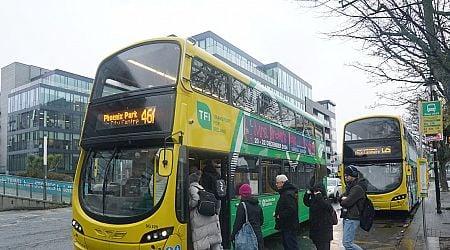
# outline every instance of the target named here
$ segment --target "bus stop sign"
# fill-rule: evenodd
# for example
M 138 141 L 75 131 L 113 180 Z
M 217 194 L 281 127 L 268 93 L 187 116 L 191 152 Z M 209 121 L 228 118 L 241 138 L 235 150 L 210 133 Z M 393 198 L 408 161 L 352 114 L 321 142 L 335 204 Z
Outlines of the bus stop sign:
M 437 141 L 443 139 L 443 133 L 442 110 L 441 101 L 433 101 L 431 102 L 421 102 L 420 107 L 420 117 L 422 128 L 422 133 L 426 135 L 426 141 Z

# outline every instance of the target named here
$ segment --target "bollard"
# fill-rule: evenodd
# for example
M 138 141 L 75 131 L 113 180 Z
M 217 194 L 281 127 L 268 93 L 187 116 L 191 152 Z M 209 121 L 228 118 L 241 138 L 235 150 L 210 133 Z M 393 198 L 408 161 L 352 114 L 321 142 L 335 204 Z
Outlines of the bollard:
M 60 188 L 61 200 L 60 199 L 61 203 L 63 203 L 63 190 L 64 189 Z
M 20 196 L 18 194 L 18 182 L 16 182 L 16 197 Z
M 30 185 L 30 198 L 32 198 L 32 184 L 28 184 Z

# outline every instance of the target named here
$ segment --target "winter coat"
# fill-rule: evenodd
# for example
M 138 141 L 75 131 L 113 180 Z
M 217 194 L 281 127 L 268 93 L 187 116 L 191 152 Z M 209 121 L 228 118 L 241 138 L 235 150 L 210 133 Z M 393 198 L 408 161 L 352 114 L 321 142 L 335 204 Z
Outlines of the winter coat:
M 359 220 L 360 216 L 360 209 L 363 205 L 364 199 L 366 195 L 367 185 L 367 180 L 363 178 L 357 178 L 351 183 L 347 183 L 346 190 L 340 199 L 340 203 L 342 208 L 341 217 L 345 219 Z M 342 197 L 346 197 L 345 199 Z
M 326 192 L 324 189 L 320 188 L 321 189 L 319 194 L 314 194 L 315 189 L 310 193 L 305 193 L 303 200 L 304 204 L 309 207 L 310 219 L 310 238 L 315 242 L 325 242 L 333 240 L 333 230 L 331 209 L 333 208 L 330 202 L 326 196 Z
M 217 214 L 212 216 L 205 216 L 198 213 L 197 207 L 199 199 L 198 190 L 203 188 L 198 182 L 191 183 L 189 188 L 190 196 L 189 204 L 190 210 L 190 219 L 192 230 L 192 239 L 193 245 L 195 250 L 214 249 L 220 249 L 220 245 L 222 241 L 219 217 Z
M 247 210 L 248 219 L 254 231 L 258 241 L 258 249 L 263 250 L 263 238 L 262 234 L 261 227 L 264 221 L 263 213 L 262 209 L 259 205 L 257 199 L 251 196 L 240 199 L 242 200 L 240 201 L 245 203 Z M 236 213 L 236 217 L 233 228 L 231 239 L 234 240 L 237 233 L 242 227 L 246 220 L 245 214 L 245 210 L 241 202 L 237 208 Z
M 298 205 L 298 191 L 296 187 L 288 181 L 286 181 L 283 186 L 279 191 L 280 197 L 277 203 L 275 213 L 275 219 L 276 223 L 275 225 L 275 229 L 283 231 L 297 231 L 299 228 Z

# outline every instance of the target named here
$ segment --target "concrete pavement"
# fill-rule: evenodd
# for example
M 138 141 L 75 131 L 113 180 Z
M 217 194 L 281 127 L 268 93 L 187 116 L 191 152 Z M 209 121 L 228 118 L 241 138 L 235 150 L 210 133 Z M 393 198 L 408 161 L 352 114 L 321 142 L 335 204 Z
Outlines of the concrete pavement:
M 424 199 L 426 234 L 424 234 L 423 212 L 422 205 L 420 205 L 411 224 L 405 229 L 404 236 L 400 242 L 399 249 L 408 249 L 420 250 L 425 249 L 429 250 L 442 249 L 450 249 L 450 192 L 440 192 L 441 200 L 441 209 L 442 213 L 438 214 L 436 211 L 436 203 L 434 183 L 430 183 L 429 197 Z

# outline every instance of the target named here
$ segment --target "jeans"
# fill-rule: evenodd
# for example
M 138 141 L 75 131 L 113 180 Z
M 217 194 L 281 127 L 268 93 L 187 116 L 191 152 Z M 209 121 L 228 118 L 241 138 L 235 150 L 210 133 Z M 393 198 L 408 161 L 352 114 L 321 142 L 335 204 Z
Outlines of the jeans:
M 296 233 L 295 231 L 286 231 L 282 230 L 281 233 L 284 250 L 298 250 L 298 244 L 297 240 Z
M 344 219 L 343 222 L 343 246 L 344 246 L 346 250 L 362 250 L 362 248 L 353 242 L 353 241 L 355 237 L 356 231 L 359 227 L 361 221 L 357 220 Z

